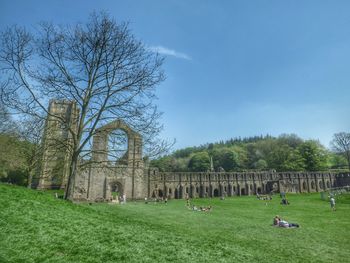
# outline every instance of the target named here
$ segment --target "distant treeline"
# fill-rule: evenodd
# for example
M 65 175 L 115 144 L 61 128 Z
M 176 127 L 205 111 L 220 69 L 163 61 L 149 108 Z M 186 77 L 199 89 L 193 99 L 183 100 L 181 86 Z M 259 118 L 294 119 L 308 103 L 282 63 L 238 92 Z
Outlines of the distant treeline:
M 196 147 L 190 147 L 178 150 L 171 154 L 150 162 L 150 166 L 158 167 L 161 171 L 198 171 L 196 172 L 213 170 L 218 171 L 234 171 L 257 170 L 295 171 L 319 171 L 331 169 L 347 169 L 347 161 L 343 155 L 330 151 L 317 140 L 304 140 L 294 134 L 284 134 L 277 137 L 269 136 L 271 135 L 240 138 L 240 137 L 214 143 L 209 143 Z

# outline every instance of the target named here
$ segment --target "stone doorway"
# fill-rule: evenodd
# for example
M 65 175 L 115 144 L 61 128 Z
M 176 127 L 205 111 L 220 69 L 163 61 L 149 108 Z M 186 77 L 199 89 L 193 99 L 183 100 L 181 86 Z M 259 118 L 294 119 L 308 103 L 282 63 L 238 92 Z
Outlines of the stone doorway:
M 219 190 L 218 189 L 214 189 L 214 197 L 219 197 Z
M 117 181 L 113 181 L 115 182 L 110 183 L 111 196 L 113 199 L 117 199 L 119 197 L 117 196 L 122 196 L 124 194 L 123 189 L 123 187 L 121 183 Z

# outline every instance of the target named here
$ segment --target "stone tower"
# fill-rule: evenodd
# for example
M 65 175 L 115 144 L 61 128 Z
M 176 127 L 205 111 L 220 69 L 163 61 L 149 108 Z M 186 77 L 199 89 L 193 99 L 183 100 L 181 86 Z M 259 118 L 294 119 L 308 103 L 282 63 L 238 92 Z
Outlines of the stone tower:
M 64 100 L 51 100 L 49 104 L 48 112 L 42 144 L 43 146 L 43 154 L 39 180 L 37 182 L 37 188 L 41 189 L 64 188 L 66 184 L 67 178 L 71 155 L 72 136 L 68 129 L 70 127 L 73 131 L 77 129 L 77 122 L 79 114 L 79 110 L 77 107 L 75 102 Z

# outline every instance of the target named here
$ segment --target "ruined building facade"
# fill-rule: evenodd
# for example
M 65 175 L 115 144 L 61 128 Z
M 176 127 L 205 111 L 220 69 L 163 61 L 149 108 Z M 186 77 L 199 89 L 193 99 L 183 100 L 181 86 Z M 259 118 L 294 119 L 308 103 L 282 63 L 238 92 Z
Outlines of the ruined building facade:
M 141 136 L 122 121 L 116 120 L 98 129 L 93 138 L 93 142 L 92 157 L 90 161 L 79 170 L 75 184 L 73 196 L 73 200 L 86 200 L 97 201 L 110 200 L 112 197 L 112 192 L 118 192 L 119 195 L 125 194 L 127 198 L 136 199 L 143 199 L 147 194 L 146 187 L 147 181 L 144 175 L 144 163 L 142 157 L 142 140 Z M 119 129 L 126 132 L 128 148 L 123 158 L 123 162 L 108 161 L 108 137 L 111 132 Z
M 146 167 L 142 157 L 142 136 L 130 128 L 127 124 L 120 120 L 116 120 L 98 129 L 93 137 L 92 156 L 90 160 L 81 161 L 81 165 L 76 177 L 72 199 L 78 201 L 110 201 L 114 193 L 125 195 L 129 199 L 157 198 L 162 197 L 181 199 L 187 196 L 192 198 L 251 195 L 256 193 L 265 194 L 273 192 L 282 192 L 303 193 L 324 191 L 332 187 L 350 185 L 350 174 L 342 174 L 330 172 L 246 172 L 242 173 L 232 172 L 161 172 L 154 168 Z M 43 156 L 43 163 L 38 188 L 65 187 L 67 180 L 67 168 L 69 157 L 69 151 L 63 147 L 58 149 L 48 147 Z M 114 130 L 121 130 L 126 132 L 128 148 L 123 158 L 123 162 L 113 162 L 108 159 L 108 137 Z M 67 123 L 75 126 L 78 110 L 74 103 L 52 101 L 48 111 L 57 113 L 67 119 Z M 44 145 L 53 136 L 59 136 L 69 142 L 69 135 L 64 131 L 65 127 L 60 127 L 49 115 L 46 128 L 53 131 L 46 132 L 43 141 Z

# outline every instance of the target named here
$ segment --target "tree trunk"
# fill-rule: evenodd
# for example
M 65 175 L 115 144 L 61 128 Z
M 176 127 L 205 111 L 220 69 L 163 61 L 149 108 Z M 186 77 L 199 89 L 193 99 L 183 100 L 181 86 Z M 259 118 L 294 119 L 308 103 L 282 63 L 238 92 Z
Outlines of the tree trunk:
M 27 184 L 27 188 L 30 189 L 32 186 L 32 180 L 33 176 L 31 171 L 29 171 L 28 174 Z
M 64 199 L 72 200 L 73 198 L 75 184 L 75 180 L 77 169 L 77 162 L 78 158 L 74 156 L 72 158 L 70 167 L 69 172 L 67 184 L 65 191 Z

